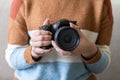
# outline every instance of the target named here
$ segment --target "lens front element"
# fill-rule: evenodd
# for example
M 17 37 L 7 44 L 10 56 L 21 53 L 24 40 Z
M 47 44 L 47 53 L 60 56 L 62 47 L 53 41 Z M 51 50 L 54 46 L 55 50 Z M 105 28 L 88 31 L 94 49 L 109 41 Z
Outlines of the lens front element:
M 80 41 L 80 39 L 79 35 L 76 30 L 67 26 L 66 26 L 59 28 L 56 32 L 54 38 L 55 41 L 58 46 L 62 49 L 67 51 L 71 51 L 77 47 Z

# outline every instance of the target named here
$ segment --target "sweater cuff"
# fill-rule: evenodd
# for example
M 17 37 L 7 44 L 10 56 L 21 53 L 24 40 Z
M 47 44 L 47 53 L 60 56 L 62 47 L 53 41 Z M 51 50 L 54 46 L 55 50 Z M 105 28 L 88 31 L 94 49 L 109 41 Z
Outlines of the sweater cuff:
M 33 58 L 31 54 L 32 46 L 30 46 L 25 50 L 24 55 L 24 57 L 27 63 L 30 64 L 34 64 L 42 58 L 38 58 L 40 59 L 38 60 L 33 59 Z
M 97 62 L 101 57 L 101 53 L 100 53 L 99 49 L 98 49 L 95 56 L 88 60 L 86 60 L 83 56 L 82 59 L 85 63 L 90 64 Z

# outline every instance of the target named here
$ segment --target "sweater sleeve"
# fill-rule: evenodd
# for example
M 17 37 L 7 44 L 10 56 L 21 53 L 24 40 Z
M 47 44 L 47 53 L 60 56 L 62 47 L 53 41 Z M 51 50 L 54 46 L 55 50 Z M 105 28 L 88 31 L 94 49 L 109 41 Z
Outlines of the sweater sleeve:
M 28 32 L 25 20 L 25 8 L 24 1 L 22 0 L 13 0 L 11 7 L 9 20 L 8 29 L 8 45 L 6 50 L 6 54 L 5 56 L 6 60 L 11 67 L 17 69 L 24 69 L 32 66 L 32 64 L 37 63 L 32 59 L 31 52 L 31 46 L 29 44 L 29 39 Z
M 102 11 L 101 25 L 99 31 L 98 37 L 96 43 L 96 44 L 98 48 L 98 50 L 96 54 L 92 59 L 88 60 L 83 59 L 83 62 L 84 60 L 86 66 L 88 69 L 89 70 L 94 73 L 99 73 L 103 71 L 109 66 L 110 62 L 110 57 L 111 53 L 109 48 L 112 32 L 113 21 L 112 12 L 111 4 L 110 0 L 105 0 L 104 5 Z

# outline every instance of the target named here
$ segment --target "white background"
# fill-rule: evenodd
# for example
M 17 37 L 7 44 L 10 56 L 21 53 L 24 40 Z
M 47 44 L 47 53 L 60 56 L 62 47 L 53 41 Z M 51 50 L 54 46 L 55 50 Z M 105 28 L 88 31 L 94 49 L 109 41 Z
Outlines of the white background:
M 99 79 L 97 80 L 120 80 L 120 0 L 112 0 L 113 11 L 114 19 L 113 35 L 112 38 L 111 45 L 110 49 L 111 47 L 112 57 L 111 55 L 112 61 L 111 59 L 111 64 L 107 70 L 106 70 L 102 73 L 98 75 L 98 77 Z M 11 2 L 13 0 L 0 0 L 0 80 L 12 80 L 13 76 L 13 70 L 10 68 L 9 67 L 5 60 L 5 58 L 4 58 L 7 40 L 7 33 L 8 19 Z

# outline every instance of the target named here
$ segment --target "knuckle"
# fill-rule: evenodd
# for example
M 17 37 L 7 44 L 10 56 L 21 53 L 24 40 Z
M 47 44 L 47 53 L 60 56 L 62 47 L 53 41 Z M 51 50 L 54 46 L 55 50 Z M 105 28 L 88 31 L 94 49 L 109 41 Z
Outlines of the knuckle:
M 40 40 L 44 40 L 44 36 L 40 36 Z
M 52 38 L 52 36 L 49 36 L 50 41 Z
M 41 51 L 40 48 L 36 48 L 36 52 L 38 55 Z
M 41 42 L 37 45 L 43 46 L 43 43 Z
M 53 42 L 49 42 L 48 45 L 51 45 L 52 43 Z
M 48 31 L 47 34 L 51 35 L 51 33 L 52 32 Z

